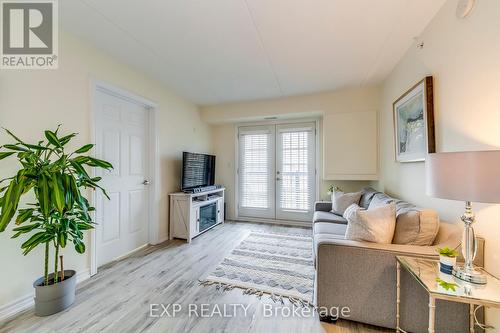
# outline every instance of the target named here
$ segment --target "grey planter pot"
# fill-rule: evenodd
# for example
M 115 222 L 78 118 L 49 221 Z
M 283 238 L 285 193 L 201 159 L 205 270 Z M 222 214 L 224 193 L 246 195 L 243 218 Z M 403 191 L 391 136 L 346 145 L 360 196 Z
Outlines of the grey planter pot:
M 64 270 L 65 279 L 61 282 L 46 286 L 43 285 L 44 281 L 44 276 L 36 280 L 33 285 L 35 289 L 35 314 L 38 316 L 48 316 L 64 310 L 72 305 L 75 299 L 76 281 L 76 272 L 73 270 Z M 49 276 L 49 280 L 52 280 L 54 276 L 52 272 Z

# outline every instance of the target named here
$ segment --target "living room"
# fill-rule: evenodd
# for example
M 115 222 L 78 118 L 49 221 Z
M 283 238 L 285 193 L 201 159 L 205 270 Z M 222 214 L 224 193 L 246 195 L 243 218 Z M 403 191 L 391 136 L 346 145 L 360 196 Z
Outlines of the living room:
M 0 198 L 0 254 L 3 265 L 0 292 L 0 332 L 258 332 L 262 331 L 365 332 L 500 332 L 500 245 L 496 245 L 500 197 L 499 156 L 500 92 L 500 4 L 497 0 L 271 1 L 95 1 L 3 1 L 0 86 Z

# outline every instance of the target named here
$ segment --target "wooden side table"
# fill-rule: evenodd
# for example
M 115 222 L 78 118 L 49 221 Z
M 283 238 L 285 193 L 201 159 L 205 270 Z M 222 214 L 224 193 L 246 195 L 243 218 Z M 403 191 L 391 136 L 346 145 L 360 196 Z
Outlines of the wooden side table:
M 470 332 L 474 332 L 475 322 L 474 315 L 475 307 L 480 306 L 500 308 L 500 280 L 488 273 L 484 271 L 487 276 L 488 284 L 479 286 L 462 281 L 453 277 L 454 281 L 456 285 L 455 290 L 442 288 L 437 280 L 440 276 L 438 260 L 404 256 L 397 256 L 397 277 L 396 332 L 405 332 L 400 326 L 400 299 L 401 295 L 400 291 L 401 271 L 401 267 L 408 271 L 413 278 L 425 289 L 429 296 L 429 318 L 428 333 L 435 333 L 435 301 L 438 299 L 469 304 L 470 308 L 469 314 L 470 318 Z

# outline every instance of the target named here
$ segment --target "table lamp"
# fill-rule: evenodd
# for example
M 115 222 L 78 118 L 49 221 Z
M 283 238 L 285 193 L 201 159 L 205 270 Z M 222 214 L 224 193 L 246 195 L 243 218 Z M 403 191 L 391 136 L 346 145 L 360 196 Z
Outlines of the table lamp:
M 477 284 L 486 284 L 486 276 L 480 271 L 474 268 L 473 263 L 477 250 L 477 246 L 473 226 L 475 219 L 470 202 L 493 203 L 500 203 L 500 150 L 485 151 L 457 152 L 428 154 L 426 161 L 426 191 L 427 195 L 439 198 L 465 201 L 465 212 L 460 219 L 465 223 L 462 251 L 465 261 L 464 266 L 457 266 L 453 271 L 454 276 L 465 281 Z

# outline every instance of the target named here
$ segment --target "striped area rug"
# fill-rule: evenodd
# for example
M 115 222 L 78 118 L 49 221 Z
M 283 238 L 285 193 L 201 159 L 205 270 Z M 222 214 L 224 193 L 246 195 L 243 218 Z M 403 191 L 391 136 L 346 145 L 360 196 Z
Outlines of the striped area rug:
M 240 243 L 216 268 L 201 284 L 206 286 L 215 284 L 217 289 L 227 290 L 234 288 L 244 289 L 244 293 L 260 296 L 267 294 L 275 301 L 283 301 L 283 298 L 287 298 L 293 303 L 304 305 L 309 305 L 312 301 L 314 277 L 315 271 L 313 266 L 312 249 L 312 240 L 310 236 L 284 234 L 253 232 Z

